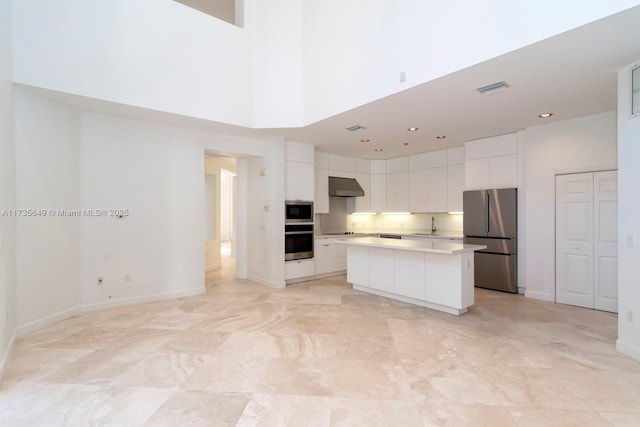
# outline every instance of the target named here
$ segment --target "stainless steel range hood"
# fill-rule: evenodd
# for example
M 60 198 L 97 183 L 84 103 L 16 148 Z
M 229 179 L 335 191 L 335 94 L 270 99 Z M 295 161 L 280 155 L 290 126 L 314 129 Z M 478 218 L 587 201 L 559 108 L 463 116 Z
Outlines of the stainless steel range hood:
M 329 176 L 329 196 L 340 197 L 357 197 L 364 196 L 364 192 L 362 188 L 359 184 L 356 179 L 351 178 L 333 177 Z

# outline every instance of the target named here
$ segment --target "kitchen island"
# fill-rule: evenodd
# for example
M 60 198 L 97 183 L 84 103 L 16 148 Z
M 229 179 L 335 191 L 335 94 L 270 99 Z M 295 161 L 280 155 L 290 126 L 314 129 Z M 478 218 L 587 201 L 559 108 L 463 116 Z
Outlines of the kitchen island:
M 347 281 L 353 285 L 354 289 L 438 310 L 457 315 L 465 313 L 474 302 L 474 251 L 487 248 L 486 246 L 436 241 L 404 240 L 368 237 L 337 239 L 336 243 L 347 245 Z

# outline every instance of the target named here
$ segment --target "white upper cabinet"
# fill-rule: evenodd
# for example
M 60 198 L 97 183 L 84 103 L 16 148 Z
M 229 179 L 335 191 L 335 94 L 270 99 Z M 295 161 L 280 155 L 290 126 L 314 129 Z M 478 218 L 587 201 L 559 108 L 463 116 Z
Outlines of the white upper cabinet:
M 465 190 L 471 190 L 494 188 L 512 188 L 518 186 L 518 133 L 504 135 L 465 142 Z
M 387 173 L 386 178 L 386 212 L 409 212 L 409 194 L 408 189 L 409 183 L 407 170 L 406 172 Z
M 447 166 L 447 150 L 438 150 L 440 151 L 435 151 L 413 155 L 409 157 L 409 170 L 413 171 L 414 170 L 426 169 Z
M 314 145 L 310 144 L 302 143 L 294 141 L 285 141 L 285 160 L 289 161 L 293 161 L 311 164 L 314 164 L 314 155 L 315 157 Z
M 371 160 L 370 163 L 370 212 L 384 212 L 386 209 L 386 162 L 383 160 Z
M 315 193 L 314 146 L 311 144 L 307 144 L 294 141 L 285 141 L 285 200 L 314 200 Z
M 386 173 L 391 174 L 401 172 L 407 172 L 409 169 L 409 157 L 400 157 L 386 160 Z
M 355 174 L 356 170 L 356 158 L 342 155 L 334 154 L 328 154 L 328 169 L 334 171 L 346 172 L 350 174 Z M 342 176 L 341 174 L 336 176 Z
M 409 211 L 409 180 L 408 173 L 409 157 L 400 157 L 386 160 L 386 207 L 385 211 L 390 212 L 405 212 Z
M 314 213 L 329 213 L 328 179 L 328 169 L 324 168 L 315 168 L 315 198 Z
M 315 194 L 315 170 L 313 164 L 290 161 L 285 161 L 285 200 L 300 200 L 313 201 Z
M 447 199 L 448 194 L 447 177 L 447 167 L 439 167 L 435 168 L 427 169 L 426 185 L 427 197 L 427 207 L 426 212 L 448 212 Z
M 426 169 L 419 170 L 413 170 L 409 172 L 409 212 L 428 212 L 427 191 L 426 183 L 428 174 Z
M 447 169 L 448 176 L 447 177 L 447 186 L 448 190 L 447 199 L 447 212 L 463 212 L 463 193 L 465 186 L 465 164 L 456 164 L 454 165 L 449 165 Z
M 464 164 L 465 160 L 465 147 L 463 146 L 447 149 L 447 165 L 453 165 Z

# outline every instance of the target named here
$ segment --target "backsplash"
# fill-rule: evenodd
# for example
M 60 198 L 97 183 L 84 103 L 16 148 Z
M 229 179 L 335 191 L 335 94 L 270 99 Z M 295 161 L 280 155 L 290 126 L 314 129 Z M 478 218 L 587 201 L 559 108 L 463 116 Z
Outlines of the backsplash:
M 360 232 L 430 232 L 433 216 L 435 220 L 436 229 L 440 231 L 453 231 L 462 234 L 463 228 L 463 214 L 450 214 L 438 213 L 434 214 L 422 213 L 416 214 L 379 214 L 373 215 L 351 214 L 347 214 L 347 231 Z

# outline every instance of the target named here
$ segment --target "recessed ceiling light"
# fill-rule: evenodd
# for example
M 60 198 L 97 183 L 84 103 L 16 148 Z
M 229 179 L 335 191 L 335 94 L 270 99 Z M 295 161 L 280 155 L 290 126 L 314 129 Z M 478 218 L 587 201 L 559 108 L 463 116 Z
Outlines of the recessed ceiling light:
M 407 130 L 411 132 L 416 131 L 419 129 L 416 127 L 411 127 L 407 129 Z
M 539 118 L 548 118 L 554 115 L 552 114 L 554 113 L 543 113 L 538 115 Z
M 377 152 L 381 152 L 384 150 L 381 148 L 375 148 L 374 151 Z
M 436 136 L 436 139 L 441 140 L 446 138 L 446 135 L 440 135 Z
M 361 139 L 360 141 L 364 143 L 370 142 L 370 139 Z

